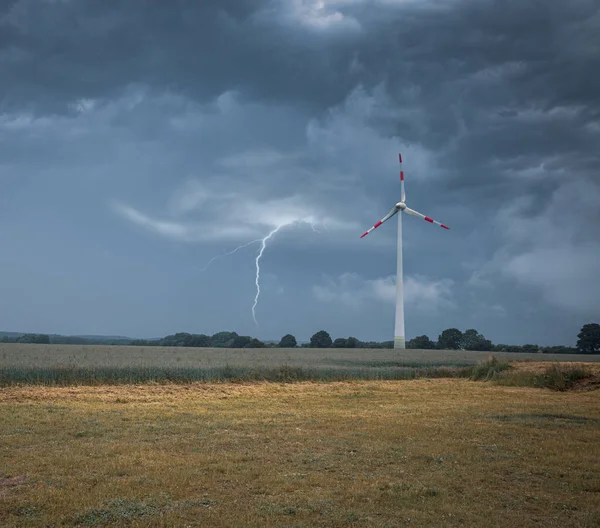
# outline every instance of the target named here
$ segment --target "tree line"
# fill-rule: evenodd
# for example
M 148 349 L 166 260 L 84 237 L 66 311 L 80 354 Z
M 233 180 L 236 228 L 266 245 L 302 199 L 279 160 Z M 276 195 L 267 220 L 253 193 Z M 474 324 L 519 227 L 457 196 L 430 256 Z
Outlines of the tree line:
M 566 353 L 600 353 L 600 324 L 593 323 L 583 325 L 577 336 L 577 343 L 575 347 L 559 346 L 540 346 L 536 344 L 513 345 L 501 344 L 494 344 L 475 329 L 468 329 L 463 332 L 456 328 L 445 329 L 438 337 L 437 341 L 433 341 L 426 335 L 414 337 L 405 344 L 407 349 L 427 349 L 485 351 L 531 353 L 551 353 L 555 354 Z M 312 336 L 309 344 L 302 346 L 308 346 L 316 348 L 393 348 L 393 341 L 378 342 L 363 342 L 353 337 L 332 339 L 326 331 L 322 330 Z M 289 338 L 294 336 L 284 336 Z
M 325 330 L 320 330 L 311 336 L 310 341 L 299 345 L 294 335 L 286 334 L 277 342 L 263 342 L 251 336 L 240 335 L 232 331 L 224 331 L 211 335 L 181 332 L 158 339 L 135 339 L 99 337 L 93 338 L 40 334 L 4 335 L 1 342 L 49 344 L 102 344 L 142 346 L 234 348 L 319 348 L 393 348 L 393 341 L 362 341 L 354 337 L 332 339 L 331 335 Z M 438 337 L 437 341 L 433 341 L 426 335 L 417 336 L 408 341 L 406 345 L 407 349 L 428 349 L 490 351 L 534 353 L 600 353 L 600 323 L 589 323 L 583 325 L 578 335 L 576 347 L 556 346 L 541 347 L 535 344 L 516 345 L 494 344 L 475 329 L 460 330 L 456 328 L 445 329 Z

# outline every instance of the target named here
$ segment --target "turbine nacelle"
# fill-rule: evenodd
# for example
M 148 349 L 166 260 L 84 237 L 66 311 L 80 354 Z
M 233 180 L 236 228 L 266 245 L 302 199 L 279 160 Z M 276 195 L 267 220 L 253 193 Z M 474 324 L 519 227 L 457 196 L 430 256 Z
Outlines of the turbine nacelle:
M 442 224 L 423 214 L 407 207 L 405 203 L 406 197 L 404 186 L 404 173 L 401 169 L 400 173 L 401 193 L 401 201 L 397 202 L 393 208 L 388 212 L 389 213 L 368 230 L 360 236 L 362 238 L 369 234 L 374 229 L 375 229 L 391 218 L 400 211 L 410 215 L 419 217 L 430 223 L 436 224 L 445 229 L 450 229 L 446 225 Z M 399 154 L 399 160 L 402 165 L 402 158 Z

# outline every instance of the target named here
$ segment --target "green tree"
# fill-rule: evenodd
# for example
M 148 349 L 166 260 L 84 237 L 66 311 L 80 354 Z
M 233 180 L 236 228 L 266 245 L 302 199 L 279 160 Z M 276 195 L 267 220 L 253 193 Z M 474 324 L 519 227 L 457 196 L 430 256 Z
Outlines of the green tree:
M 491 351 L 493 348 L 493 343 L 489 340 L 485 339 L 485 337 L 474 329 L 469 329 L 464 332 L 462 342 L 463 346 L 465 350 L 478 351 Z
M 239 335 L 235 332 L 223 331 L 215 334 L 211 337 L 211 342 L 212 346 L 217 347 L 231 347 L 233 340 Z
M 178 333 L 166 336 L 161 340 L 161 345 L 171 347 L 182 347 L 187 346 L 192 337 L 190 333 L 184 332 L 178 332 Z
M 450 349 L 457 350 L 462 349 L 463 343 L 463 335 L 461 331 L 455 328 L 450 328 L 443 331 L 438 338 L 437 345 L 437 349 Z
M 539 353 L 540 349 L 540 347 L 536 344 L 523 344 L 521 348 L 523 353 Z
M 359 340 L 356 338 L 351 336 L 346 339 L 345 349 L 346 348 L 358 348 L 360 344 Z
M 347 340 L 344 338 L 336 338 L 333 342 L 332 347 L 335 348 L 346 348 Z
M 244 348 L 248 346 L 252 341 L 252 337 L 248 336 L 237 336 L 232 340 L 231 347 L 234 348 Z
M 49 335 L 43 334 L 24 334 L 17 339 L 17 343 L 23 343 L 44 344 L 50 344 L 50 339 Z
M 589 323 L 583 325 L 578 335 L 578 340 L 576 346 L 579 353 L 600 353 L 600 324 L 596 323 Z
M 189 346 L 194 347 L 211 347 L 211 339 L 208 335 L 202 334 L 193 334 L 189 340 Z
M 436 345 L 427 335 L 422 335 L 413 338 L 409 340 L 406 346 L 409 349 L 434 349 Z
M 578 352 L 577 348 L 572 347 L 568 347 L 559 345 L 560 346 L 550 346 L 544 347 L 540 349 L 542 353 L 547 354 L 574 354 Z
M 313 335 L 310 340 L 311 347 L 316 348 L 330 348 L 332 344 L 332 339 L 329 333 L 324 330 L 320 330 Z
M 278 346 L 281 348 L 295 348 L 297 345 L 297 341 L 295 337 L 291 334 L 285 334 L 281 339 Z
M 254 338 L 244 347 L 247 348 L 265 348 L 265 343 L 255 338 Z

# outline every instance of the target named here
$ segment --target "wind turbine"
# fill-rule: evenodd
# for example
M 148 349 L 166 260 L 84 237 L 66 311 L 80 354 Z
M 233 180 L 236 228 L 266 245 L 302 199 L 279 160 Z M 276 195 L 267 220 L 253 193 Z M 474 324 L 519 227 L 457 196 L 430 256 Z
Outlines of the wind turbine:
M 404 305 L 403 290 L 402 257 L 402 215 L 398 214 L 398 221 L 397 248 L 397 267 L 396 290 L 396 308 L 395 321 L 394 344 L 394 349 L 405 349 Z M 436 224 L 445 229 L 450 229 L 445 225 L 440 223 L 427 216 L 407 207 L 405 203 L 406 199 L 404 184 L 404 173 L 402 169 L 402 155 L 399 153 L 400 171 L 401 200 L 379 221 L 363 234 L 360 238 L 364 237 L 399 212 L 403 212 L 415 216 L 423 218 L 427 222 Z

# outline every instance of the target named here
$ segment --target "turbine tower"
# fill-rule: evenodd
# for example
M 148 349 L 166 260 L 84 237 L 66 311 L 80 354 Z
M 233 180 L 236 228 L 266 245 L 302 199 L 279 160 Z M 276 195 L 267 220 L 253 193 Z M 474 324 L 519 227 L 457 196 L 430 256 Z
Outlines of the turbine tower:
M 394 343 L 394 349 L 405 349 L 404 305 L 403 284 L 402 255 L 402 214 L 398 214 L 398 221 L 397 246 L 397 267 L 396 290 L 396 309 L 395 320 Z M 427 216 L 407 207 L 405 203 L 406 199 L 404 184 L 404 172 L 402 169 L 402 155 L 399 153 L 400 174 L 401 200 L 379 221 L 368 230 L 360 236 L 361 239 L 399 212 L 403 212 L 415 216 L 423 218 L 427 222 L 436 224 L 445 229 L 450 229 L 445 225 L 440 223 Z

